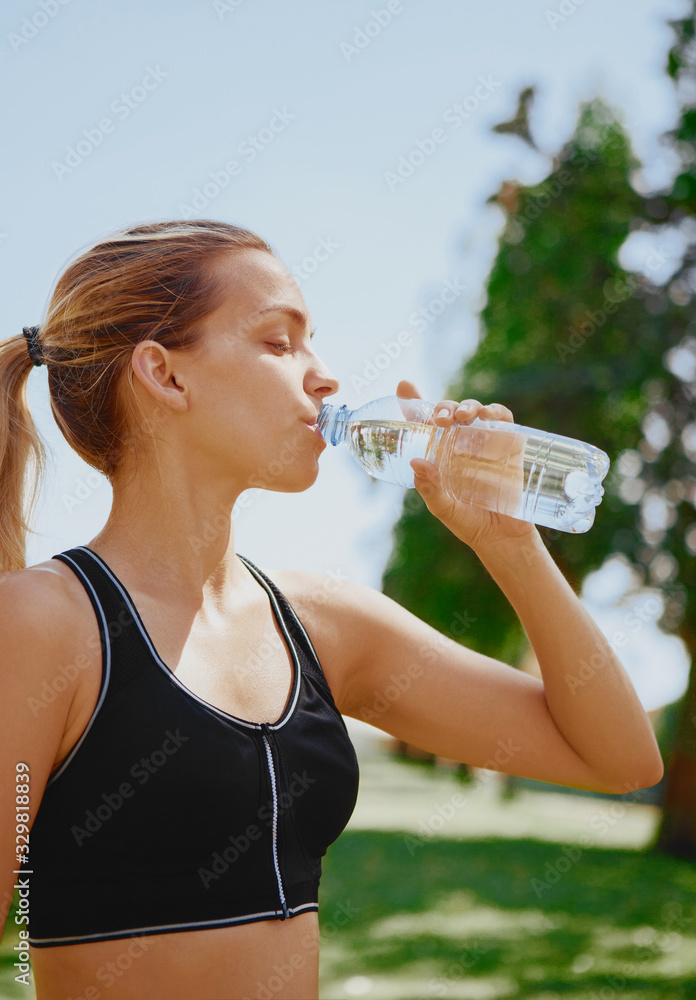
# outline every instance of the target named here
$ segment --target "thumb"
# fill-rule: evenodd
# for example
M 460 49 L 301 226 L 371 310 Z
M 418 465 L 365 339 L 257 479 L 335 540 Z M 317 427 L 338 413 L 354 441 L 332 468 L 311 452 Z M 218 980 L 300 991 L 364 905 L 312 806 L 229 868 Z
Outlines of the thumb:
M 416 399 L 421 397 L 414 383 L 407 380 L 401 380 L 398 384 L 396 390 L 396 395 L 401 398 L 409 399 L 412 398 Z
M 403 419 L 420 423 L 433 423 L 432 416 L 432 405 L 423 400 L 414 383 L 407 380 L 401 380 L 397 386 L 396 394 L 398 399 L 402 401 L 401 408 Z

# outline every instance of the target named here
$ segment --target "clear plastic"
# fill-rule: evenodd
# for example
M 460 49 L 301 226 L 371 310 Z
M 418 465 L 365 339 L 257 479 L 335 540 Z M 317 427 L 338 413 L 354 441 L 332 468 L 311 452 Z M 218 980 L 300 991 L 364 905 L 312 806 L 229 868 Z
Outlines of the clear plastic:
M 417 456 L 433 463 L 440 471 L 445 492 L 454 499 L 522 520 L 572 533 L 583 533 L 590 529 L 605 489 L 600 485 L 611 465 L 607 453 L 591 445 L 572 438 L 503 421 L 476 419 L 465 425 L 442 428 L 432 422 L 434 405 L 423 400 L 387 396 L 369 402 L 354 411 L 324 403 L 318 418 L 319 429 L 328 444 L 346 443 L 357 462 L 372 476 L 406 488 L 414 488 L 414 474 L 409 461 Z

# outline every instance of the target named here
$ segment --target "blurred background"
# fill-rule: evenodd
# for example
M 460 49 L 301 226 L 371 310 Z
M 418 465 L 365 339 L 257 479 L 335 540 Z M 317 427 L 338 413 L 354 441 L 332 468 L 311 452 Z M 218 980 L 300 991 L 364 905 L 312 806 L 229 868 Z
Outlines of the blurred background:
M 2 7 L 5 158 L 0 243 L 5 282 L 4 337 L 40 321 L 59 272 L 82 248 L 124 225 L 164 218 L 217 218 L 252 228 L 270 242 L 298 282 L 318 332 L 313 344 L 342 384 L 332 401 L 353 408 L 413 380 L 427 400 L 470 397 L 509 405 L 517 422 L 591 442 L 607 452 L 612 464 L 593 528 L 581 536 L 540 528 L 549 550 L 623 661 L 655 726 L 668 770 L 659 787 L 605 797 L 457 766 L 391 742 L 367 723 L 349 722 L 361 759 L 363 786 L 352 824 L 326 858 L 322 915 L 324 997 L 677 997 L 696 996 L 696 686 L 688 683 L 696 645 L 696 323 L 696 50 L 693 3 L 682 0 L 529 0 L 480 4 L 298 0 L 123 1 L 11 0 Z M 234 518 L 235 548 L 268 571 L 292 566 L 380 588 L 447 635 L 533 674 L 539 667 L 515 613 L 473 553 L 430 516 L 416 493 L 368 478 L 344 449 L 328 447 L 316 483 L 302 495 L 249 491 Z M 45 368 L 35 368 L 29 378 L 29 407 L 53 457 L 28 550 L 29 565 L 95 536 L 109 515 L 110 484 L 67 447 L 50 413 Z M 30 996 L 13 980 L 10 923 L 0 954 L 3 996 Z

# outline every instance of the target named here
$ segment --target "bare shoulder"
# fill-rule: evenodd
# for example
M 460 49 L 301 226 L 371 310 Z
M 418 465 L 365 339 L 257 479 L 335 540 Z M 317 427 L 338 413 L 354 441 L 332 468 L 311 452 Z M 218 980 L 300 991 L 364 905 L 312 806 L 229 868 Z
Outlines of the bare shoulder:
M 38 680 L 42 668 L 72 655 L 75 647 L 93 627 L 93 614 L 89 599 L 72 571 L 57 560 L 48 560 L 33 566 L 0 574 L 0 640 L 5 644 L 10 643 L 15 651 L 25 653 L 24 674 L 33 673 Z
M 22 617 L 34 618 L 37 624 L 55 627 L 68 624 L 76 606 L 76 581 L 71 571 L 57 560 L 48 560 L 29 567 L 0 574 L 0 605 L 7 614 L 11 609 L 22 613 Z
M 37 795 L 43 787 L 61 746 L 78 682 L 77 671 L 61 671 L 62 664 L 68 663 L 81 631 L 73 593 L 67 581 L 58 572 L 42 571 L 37 566 L 0 574 L 0 644 L 3 654 L 0 658 L 0 687 L 4 695 L 0 701 L 0 727 L 3 733 L 1 764 L 5 775 L 5 757 L 24 761 L 32 765 Z M 0 781 L 0 799 L 4 792 Z

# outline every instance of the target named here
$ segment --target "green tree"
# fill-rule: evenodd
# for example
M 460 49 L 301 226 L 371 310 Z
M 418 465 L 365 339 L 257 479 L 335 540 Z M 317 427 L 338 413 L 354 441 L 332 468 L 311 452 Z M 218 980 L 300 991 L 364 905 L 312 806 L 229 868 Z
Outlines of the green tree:
M 663 421 L 670 442 L 654 463 L 655 474 L 669 503 L 666 532 L 654 541 L 661 549 L 654 557 L 676 599 L 673 617 L 665 625 L 678 629 L 691 654 L 692 664 L 689 686 L 682 703 L 676 740 L 668 764 L 662 823 L 655 845 L 658 850 L 690 859 L 696 858 L 696 558 L 696 526 L 694 515 L 696 496 L 696 334 L 692 302 L 696 287 L 696 43 L 694 37 L 695 4 L 689 17 L 672 24 L 677 38 L 669 57 L 668 70 L 683 104 L 680 123 L 670 137 L 682 165 L 670 192 L 648 204 L 652 227 L 663 231 L 676 228 L 685 235 L 687 248 L 667 288 L 658 298 L 665 347 L 662 360 L 666 375 L 661 376 L 660 397 L 654 408 L 658 418 Z
M 511 408 L 518 422 L 590 442 L 608 452 L 613 464 L 604 482 L 605 494 L 592 529 L 580 536 L 541 527 L 540 534 L 577 594 L 584 576 L 617 552 L 636 569 L 638 582 L 660 588 L 666 603 L 659 624 L 668 631 L 678 631 L 696 661 L 696 514 L 696 484 L 693 395 L 677 369 L 691 354 L 689 254 L 667 290 L 654 283 L 669 262 L 660 246 L 645 249 L 639 272 L 625 272 L 618 264 L 618 250 L 632 232 L 693 214 L 694 122 L 675 137 L 688 165 L 669 197 L 643 197 L 628 182 L 637 164 L 619 122 L 599 100 L 582 108 L 574 136 L 556 158 L 549 178 L 532 188 L 508 181 L 494 197 L 506 213 L 506 224 L 489 279 L 478 348 L 446 389 L 446 397 L 502 401 Z M 410 493 L 395 531 L 395 545 L 383 578 L 384 591 L 437 628 L 481 652 L 516 665 L 529 646 L 516 615 L 473 552 L 430 516 L 417 494 Z M 680 833 L 661 838 L 660 848 L 691 857 L 696 851 L 696 757 L 693 740 L 696 707 L 692 683 L 670 767 L 667 799 Z M 693 19 L 675 25 L 678 41 L 669 61 L 675 79 L 686 64 L 677 54 L 693 35 Z M 497 127 L 531 141 L 526 114 L 531 94 L 525 90 L 514 122 Z M 691 779 L 690 802 L 682 795 Z

